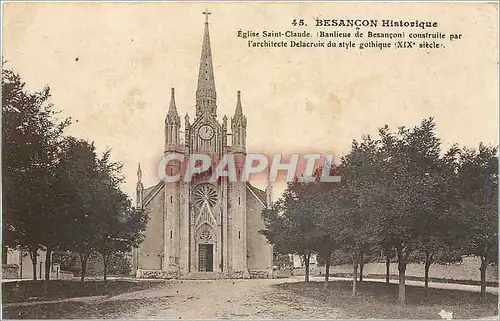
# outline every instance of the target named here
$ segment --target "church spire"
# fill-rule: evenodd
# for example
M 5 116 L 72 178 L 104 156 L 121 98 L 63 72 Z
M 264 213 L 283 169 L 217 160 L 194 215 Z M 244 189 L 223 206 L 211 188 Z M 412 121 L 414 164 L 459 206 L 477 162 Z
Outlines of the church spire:
M 206 112 L 216 116 L 216 94 L 214 76 L 210 41 L 209 30 L 208 15 L 212 13 L 207 10 L 202 13 L 206 15 L 206 19 L 200 61 L 197 90 L 196 93 L 196 115 L 198 116 Z

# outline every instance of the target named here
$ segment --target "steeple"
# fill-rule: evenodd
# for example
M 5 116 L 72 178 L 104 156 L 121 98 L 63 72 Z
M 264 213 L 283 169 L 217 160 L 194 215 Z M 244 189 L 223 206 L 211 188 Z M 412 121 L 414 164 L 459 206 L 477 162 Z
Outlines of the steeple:
M 197 90 L 196 93 L 196 117 L 206 112 L 216 117 L 216 94 L 214 76 L 210 41 L 209 30 L 208 16 L 211 12 L 205 11 L 206 19 L 200 61 Z

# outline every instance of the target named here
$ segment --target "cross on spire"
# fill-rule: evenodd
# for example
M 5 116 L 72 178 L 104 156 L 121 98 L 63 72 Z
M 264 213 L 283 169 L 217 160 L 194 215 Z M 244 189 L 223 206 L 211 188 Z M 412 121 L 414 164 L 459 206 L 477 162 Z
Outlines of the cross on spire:
M 212 13 L 207 10 L 209 9 L 207 9 L 201 14 L 204 14 L 206 17 L 206 23 L 208 23 L 208 16 Z

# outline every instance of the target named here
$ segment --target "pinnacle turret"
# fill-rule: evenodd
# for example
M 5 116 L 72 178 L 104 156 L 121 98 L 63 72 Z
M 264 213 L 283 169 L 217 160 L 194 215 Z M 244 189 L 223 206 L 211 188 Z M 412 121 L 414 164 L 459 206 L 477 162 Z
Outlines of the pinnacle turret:
M 237 98 L 236 107 L 234 115 L 231 119 L 232 143 L 233 149 L 234 151 L 243 152 L 246 150 L 246 134 L 247 120 L 243 113 L 242 105 L 241 100 L 241 93 L 239 90 L 237 93 Z
M 142 172 L 141 167 L 139 162 L 138 166 L 137 175 L 137 182 L 140 183 L 141 183 L 142 179 Z
M 237 100 L 235 112 L 234 117 L 239 116 L 239 117 L 243 116 L 243 113 L 241 101 L 241 91 L 237 91 Z
M 173 87 L 171 90 L 171 98 L 168 112 L 165 121 L 165 151 L 170 151 L 179 149 L 180 139 L 180 129 L 181 125 L 180 118 L 177 111 L 176 107 L 175 98 L 175 91 Z
M 172 122 L 175 119 L 173 118 L 178 118 L 178 113 L 176 108 L 175 97 L 175 89 L 173 88 L 171 88 L 171 96 L 170 103 L 167 115 L 167 119 L 170 118 Z
M 137 175 L 136 195 L 136 204 L 137 208 L 142 208 L 143 203 L 143 199 L 144 187 L 142 181 L 142 172 L 141 167 L 139 162 L 138 166 Z

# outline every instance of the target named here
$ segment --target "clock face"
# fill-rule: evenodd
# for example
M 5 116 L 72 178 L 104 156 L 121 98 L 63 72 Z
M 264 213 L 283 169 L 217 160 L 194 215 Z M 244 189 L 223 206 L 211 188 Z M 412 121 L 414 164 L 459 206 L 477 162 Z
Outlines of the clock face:
M 214 131 L 212 127 L 208 125 L 204 125 L 200 127 L 199 131 L 199 135 L 201 139 L 208 140 L 212 138 L 214 134 Z

